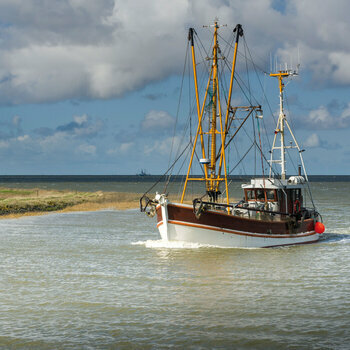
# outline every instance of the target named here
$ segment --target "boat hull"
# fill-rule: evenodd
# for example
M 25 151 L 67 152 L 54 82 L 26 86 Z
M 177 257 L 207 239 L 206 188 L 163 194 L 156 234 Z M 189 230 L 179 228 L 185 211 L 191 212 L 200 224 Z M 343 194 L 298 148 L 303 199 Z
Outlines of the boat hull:
M 225 247 L 255 248 L 280 246 L 311 243 L 318 241 L 320 235 L 315 232 L 313 219 L 305 220 L 292 227 L 286 220 L 268 221 L 252 219 L 230 215 L 222 212 L 212 210 L 205 212 L 198 220 L 194 215 L 192 206 L 170 203 L 165 203 L 157 206 L 157 226 L 163 240 L 174 241 L 181 241 Z

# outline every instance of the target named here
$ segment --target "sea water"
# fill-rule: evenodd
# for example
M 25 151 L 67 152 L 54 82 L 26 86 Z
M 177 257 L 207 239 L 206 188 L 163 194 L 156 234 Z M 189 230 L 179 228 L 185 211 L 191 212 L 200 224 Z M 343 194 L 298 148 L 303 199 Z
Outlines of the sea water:
M 350 183 L 311 183 L 315 202 L 324 219 L 326 232 L 319 243 L 309 245 L 262 249 L 229 249 L 185 243 L 164 243 L 159 239 L 154 220 L 135 210 L 65 213 L 0 220 L 0 348 L 9 349 L 256 349 L 349 349 L 350 339 L 350 197 Z

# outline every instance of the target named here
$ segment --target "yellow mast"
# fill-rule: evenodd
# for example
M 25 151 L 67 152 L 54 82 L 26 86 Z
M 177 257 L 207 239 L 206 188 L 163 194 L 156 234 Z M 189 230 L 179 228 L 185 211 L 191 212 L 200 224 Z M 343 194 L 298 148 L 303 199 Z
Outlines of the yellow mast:
M 216 128 L 217 108 L 217 93 L 218 81 L 217 58 L 217 50 L 218 46 L 217 39 L 217 33 L 218 25 L 216 20 L 214 26 L 214 34 L 213 57 L 213 71 L 212 94 L 212 114 L 210 135 L 211 137 L 211 149 L 210 156 L 211 154 L 210 171 L 211 169 L 210 176 L 210 191 L 214 192 L 216 188 L 215 184 L 216 172 L 216 136 L 217 132 Z
M 198 125 L 196 134 L 193 145 L 190 161 L 184 186 L 183 191 L 181 198 L 181 203 L 183 203 L 187 186 L 188 180 L 198 180 L 197 178 L 193 179 L 189 178 L 190 171 L 192 166 L 193 159 L 195 151 L 195 146 L 197 143 L 198 135 L 200 135 L 202 152 L 203 159 L 206 159 L 205 150 L 202 126 L 202 118 L 204 110 L 205 103 L 209 89 L 209 85 L 213 69 L 212 67 L 209 77 L 205 95 L 202 107 L 202 109 L 200 109 L 199 95 L 198 90 L 197 77 L 196 62 L 195 57 L 194 42 L 193 37 L 195 30 L 192 28 L 189 29 L 189 34 L 188 38 L 191 43 L 192 59 L 193 70 L 195 87 L 196 100 L 198 120 Z M 207 169 L 207 165 L 205 163 L 204 168 L 206 185 L 207 191 L 209 190 L 208 181 Z
M 234 51 L 232 63 L 231 72 L 230 84 L 228 92 L 228 98 L 226 111 L 225 120 L 224 134 L 223 143 L 225 143 L 227 134 L 227 130 L 229 114 L 230 110 L 231 104 L 232 89 L 235 75 L 236 57 L 237 57 L 238 47 L 239 37 L 244 35 L 243 34 L 243 30 L 241 24 L 237 24 L 237 25 L 233 31 L 234 32 L 236 32 L 236 37 Z M 221 173 L 222 163 L 223 157 L 220 157 L 219 169 L 219 173 Z M 222 155 L 224 154 L 223 152 Z
M 189 34 L 189 39 L 191 43 L 192 60 L 196 99 L 198 119 L 198 125 L 186 178 L 181 198 L 181 203 L 183 203 L 187 186 L 189 180 L 197 180 L 206 182 L 207 193 L 213 202 L 217 201 L 219 193 L 219 185 L 221 181 L 225 181 L 226 199 L 229 205 L 229 199 L 227 179 L 226 161 L 225 156 L 225 141 L 227 133 L 228 116 L 230 109 L 231 92 L 234 79 L 234 74 L 236 62 L 238 39 L 236 41 L 232 65 L 231 78 L 229 92 L 229 98 L 225 118 L 225 126 L 223 126 L 220 98 L 218 74 L 218 54 L 219 50 L 218 39 L 218 29 L 220 26 L 216 20 L 213 25 L 214 29 L 214 41 L 212 55 L 212 63 L 203 103 L 200 110 L 199 94 L 198 91 L 196 66 L 194 46 L 193 41 L 194 29 L 190 27 Z M 192 165 L 196 146 L 199 135 L 200 137 L 204 170 L 204 178 L 190 177 L 190 172 Z M 202 122 L 206 99 L 209 93 L 210 84 L 212 88 L 211 115 L 209 118 L 209 128 L 208 132 L 203 132 L 202 127 Z M 216 154 L 217 148 L 217 135 L 220 135 L 221 144 L 219 152 L 220 154 L 220 163 L 218 173 L 216 167 L 217 158 Z M 208 134 L 209 140 L 208 158 L 206 156 L 203 135 Z M 241 25 L 237 25 L 234 31 L 238 30 L 237 37 L 242 36 L 243 32 Z M 224 166 L 224 178 L 221 177 L 222 162 Z M 220 131 L 217 130 L 217 118 L 219 118 Z
M 195 88 L 196 99 L 197 111 L 199 126 L 199 130 L 201 143 L 202 153 L 203 158 L 205 158 L 205 150 L 203 137 L 203 133 L 201 123 L 201 119 L 202 113 L 200 109 L 200 104 L 199 99 L 198 88 L 197 77 L 196 62 L 195 58 L 194 43 L 193 39 L 194 29 L 190 27 L 189 34 L 189 38 L 191 42 L 192 61 L 194 78 Z M 205 176 L 207 179 L 207 168 L 205 167 L 204 166 Z

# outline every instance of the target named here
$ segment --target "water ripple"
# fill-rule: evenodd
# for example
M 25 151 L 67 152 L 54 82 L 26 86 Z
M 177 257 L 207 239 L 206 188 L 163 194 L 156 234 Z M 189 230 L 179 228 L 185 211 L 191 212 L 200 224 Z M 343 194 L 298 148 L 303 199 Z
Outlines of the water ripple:
M 347 228 L 340 227 L 338 222 L 328 223 L 327 232 L 318 244 L 275 249 L 224 249 L 180 242 L 175 244 L 160 241 L 153 220 L 147 220 L 136 211 L 105 211 L 93 213 L 56 214 L 45 216 L 0 221 L 0 348 L 23 349 L 111 349 L 153 349 L 172 348 L 201 349 L 221 348 L 258 349 L 345 349 L 350 342 L 348 323 L 350 316 L 350 236 Z

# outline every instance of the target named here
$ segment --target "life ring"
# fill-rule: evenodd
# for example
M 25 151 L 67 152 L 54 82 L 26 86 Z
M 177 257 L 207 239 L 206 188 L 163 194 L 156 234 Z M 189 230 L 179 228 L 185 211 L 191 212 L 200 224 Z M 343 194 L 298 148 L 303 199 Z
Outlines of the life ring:
M 299 200 L 295 200 L 294 203 L 294 213 L 299 213 L 301 210 L 301 205 Z

